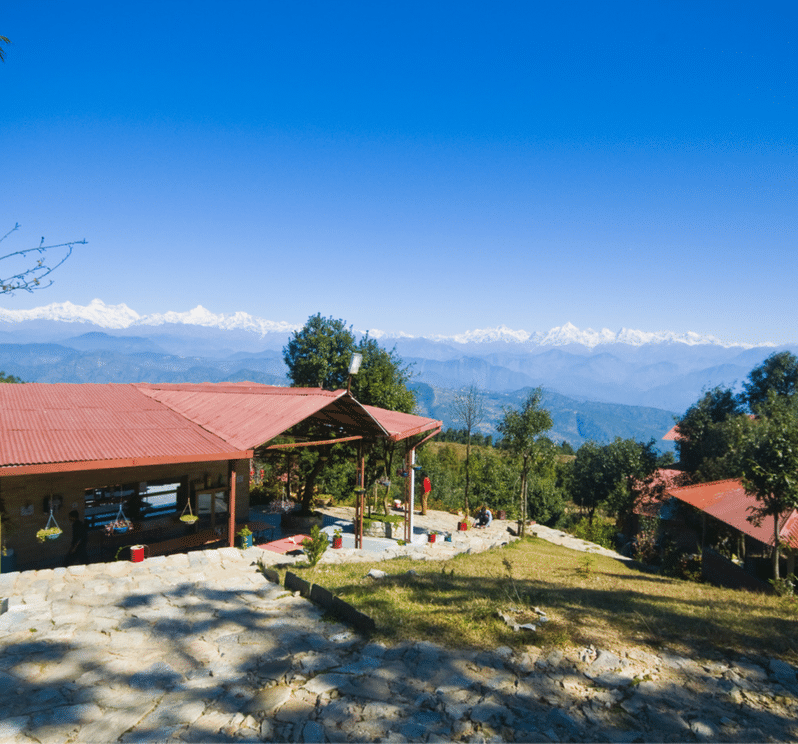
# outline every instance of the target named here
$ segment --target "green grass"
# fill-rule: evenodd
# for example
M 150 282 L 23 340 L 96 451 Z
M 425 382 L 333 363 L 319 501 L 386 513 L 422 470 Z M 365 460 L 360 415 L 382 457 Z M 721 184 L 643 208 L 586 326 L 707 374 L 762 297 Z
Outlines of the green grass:
M 462 554 L 446 562 L 422 562 L 403 558 L 385 562 L 332 565 L 319 564 L 314 580 L 376 620 L 376 638 L 391 643 L 407 640 L 432 640 L 453 647 L 493 648 L 502 644 L 517 648 L 526 645 L 576 647 L 592 643 L 600 647 L 621 649 L 629 645 L 657 648 L 666 645 L 693 657 L 712 658 L 720 654 L 739 653 L 780 657 L 791 663 L 798 663 L 798 603 L 793 599 L 725 589 L 645 573 L 606 556 L 594 555 L 587 562 L 585 554 L 530 537 L 503 548 L 473 555 Z M 551 619 L 534 634 L 512 632 L 496 613 L 513 607 L 519 624 L 535 620 L 534 606 L 544 610 Z M 365 577 L 372 566 L 387 572 L 388 578 L 376 581 Z

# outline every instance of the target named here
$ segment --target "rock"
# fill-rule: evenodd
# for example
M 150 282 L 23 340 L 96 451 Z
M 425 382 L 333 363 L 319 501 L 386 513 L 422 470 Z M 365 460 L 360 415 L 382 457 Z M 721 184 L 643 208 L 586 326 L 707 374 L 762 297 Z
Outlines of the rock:
M 379 579 L 383 579 L 387 577 L 387 573 L 381 570 L 377 569 L 372 569 L 366 574 L 366 578 Z
M 771 658 L 768 663 L 768 667 L 772 675 L 782 684 L 789 687 L 795 687 L 797 681 L 795 668 L 779 659 Z
M 613 672 L 621 666 L 621 659 L 613 653 L 605 650 L 599 650 L 596 658 L 588 667 L 585 674 L 590 677 L 594 677 L 602 674 L 606 672 Z
M 690 723 L 690 728 L 694 735 L 700 740 L 711 740 L 717 738 L 717 730 L 713 725 L 705 721 L 695 720 Z
M 316 721 L 310 721 L 306 722 L 302 728 L 301 736 L 301 740 L 307 744 L 312 744 L 325 741 L 325 730 L 323 725 Z
M 291 688 L 283 685 L 273 687 L 265 688 L 259 691 L 250 701 L 245 708 L 247 712 L 253 715 L 263 714 L 268 716 L 285 704 L 287 700 L 291 697 Z

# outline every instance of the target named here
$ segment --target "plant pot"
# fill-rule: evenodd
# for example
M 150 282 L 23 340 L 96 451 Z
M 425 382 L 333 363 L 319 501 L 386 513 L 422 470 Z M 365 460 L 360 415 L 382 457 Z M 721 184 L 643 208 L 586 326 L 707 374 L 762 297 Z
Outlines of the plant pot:
M 253 547 L 253 535 L 252 534 L 248 535 L 237 535 L 238 543 L 238 547 L 241 549 L 245 549 Z
M 462 522 L 458 522 L 458 531 L 467 531 L 468 529 L 468 522 L 464 521 Z
M 5 555 L 0 556 L 0 573 L 9 573 L 16 570 L 16 557 L 13 548 L 8 548 Z
M 127 532 L 129 528 L 127 527 L 115 527 L 113 530 L 115 534 L 122 534 Z
M 342 537 L 340 536 L 333 536 L 332 544 L 332 548 L 335 549 L 341 549 L 342 547 Z
M 428 542 L 431 543 L 435 543 L 437 538 L 437 534 L 436 533 L 432 533 L 428 535 Z
M 496 514 L 496 518 L 500 520 L 506 520 L 507 516 L 506 511 L 502 510 L 498 510 Z
M 180 517 L 180 521 L 187 524 L 192 525 L 198 521 L 199 517 L 192 515 L 185 515 Z
M 451 534 L 447 534 L 445 537 L 445 542 L 451 542 L 453 541 L 452 536 Z

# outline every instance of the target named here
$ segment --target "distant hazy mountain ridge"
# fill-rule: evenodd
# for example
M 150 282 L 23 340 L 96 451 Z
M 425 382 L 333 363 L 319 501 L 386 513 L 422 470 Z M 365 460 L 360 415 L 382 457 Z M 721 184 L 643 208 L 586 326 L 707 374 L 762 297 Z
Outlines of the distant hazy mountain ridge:
M 581 330 L 569 323 L 544 333 L 530 333 L 501 326 L 450 336 L 414 337 L 406 333 L 368 332 L 410 365 L 422 413 L 449 421 L 449 408 L 454 391 L 473 384 L 485 391 L 492 414 L 500 416 L 503 405 L 514 405 L 520 390 L 543 386 L 556 421 L 554 433 L 577 445 L 585 439 L 624 436 L 659 439 L 672 425 L 674 413 L 682 413 L 708 388 L 718 385 L 739 386 L 753 368 L 774 351 L 774 346 L 721 343 L 717 338 L 690 333 Z M 30 382 L 109 382 L 250 381 L 282 385 L 288 384 L 282 351 L 296 325 L 259 319 L 246 313 L 216 314 L 200 306 L 186 312 L 141 315 L 124 304 L 110 305 L 94 299 L 87 307 L 65 302 L 27 310 L 0 309 L 0 369 Z M 485 423 L 486 434 L 497 420 Z M 783 347 L 798 353 L 797 346 Z
M 230 315 L 213 313 L 200 305 L 186 312 L 171 312 L 141 315 L 124 304 L 109 305 L 96 298 L 87 306 L 76 305 L 70 302 L 56 303 L 28 310 L 13 310 L 0 308 L 0 322 L 13 323 L 35 320 L 42 320 L 69 323 L 89 323 L 103 328 L 120 330 L 138 326 L 157 326 L 171 324 L 253 332 L 262 336 L 271 333 L 288 333 L 301 327 L 292 323 L 263 320 L 241 311 Z M 648 344 L 677 343 L 691 346 L 705 344 L 727 347 L 751 348 L 751 344 L 725 343 L 712 336 L 693 333 L 675 333 L 668 331 L 647 332 L 625 328 L 615 332 L 605 328 L 600 331 L 591 329 L 581 330 L 569 322 L 544 333 L 510 329 L 505 326 L 469 331 L 452 336 L 434 335 L 425 338 L 435 342 L 462 344 L 506 343 L 534 346 L 555 346 L 578 345 L 592 349 L 599 345 L 616 344 L 639 346 Z M 369 332 L 373 337 L 387 339 L 413 339 L 412 335 L 373 330 Z

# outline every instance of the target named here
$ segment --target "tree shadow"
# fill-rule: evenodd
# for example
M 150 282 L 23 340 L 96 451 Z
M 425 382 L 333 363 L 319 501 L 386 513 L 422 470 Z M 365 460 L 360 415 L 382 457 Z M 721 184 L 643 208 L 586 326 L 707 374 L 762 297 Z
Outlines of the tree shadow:
M 265 580 L 253 567 L 202 583 L 173 572 L 165 577 L 149 575 L 142 590 L 132 584 L 95 597 L 74 580 L 71 603 L 86 610 L 83 619 L 39 604 L 31 612 L 18 611 L 15 624 L 0 616 L 0 683 L 4 692 L 0 740 L 151 741 L 175 737 L 188 741 L 233 741 L 266 739 L 277 741 L 371 741 L 392 733 L 411 741 L 495 736 L 508 741 L 626 740 L 631 741 L 692 740 L 710 730 L 709 740 L 757 739 L 778 732 L 789 738 L 796 705 L 795 690 L 784 693 L 792 702 L 756 710 L 732 699 L 728 679 L 697 664 L 675 680 L 616 684 L 584 675 L 588 665 L 555 651 L 534 661 L 522 655 L 465 646 L 446 649 L 426 641 L 397 643 L 384 649 L 337 622 L 325 621 L 319 608 Z M 439 590 L 439 601 L 428 601 L 428 637 L 434 637 L 436 613 L 451 612 L 451 601 L 463 602 L 476 591 L 495 596 L 495 578 L 436 572 L 427 576 L 419 569 L 419 577 L 393 577 L 374 585 L 373 606 L 384 614 L 390 605 L 383 594 L 399 584 L 430 597 Z M 590 589 L 558 590 L 565 610 L 580 611 L 586 601 L 618 606 L 631 615 L 659 610 L 661 622 L 679 627 L 687 611 L 663 610 L 656 597 Z M 537 582 L 521 582 L 520 592 L 541 591 Z M 760 695 L 758 684 L 751 683 L 751 696 Z

